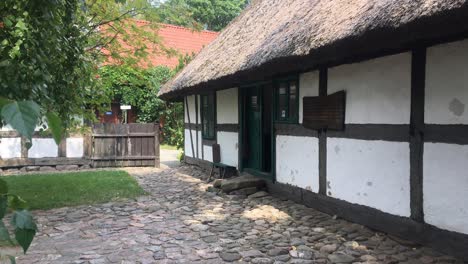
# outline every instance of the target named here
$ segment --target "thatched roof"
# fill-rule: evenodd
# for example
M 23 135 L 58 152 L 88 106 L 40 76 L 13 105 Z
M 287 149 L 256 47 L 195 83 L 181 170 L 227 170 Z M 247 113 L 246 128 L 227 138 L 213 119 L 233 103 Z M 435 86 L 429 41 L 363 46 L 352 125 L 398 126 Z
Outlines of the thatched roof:
M 159 96 L 165 99 L 172 99 L 187 94 L 208 90 L 225 89 L 250 81 L 257 81 L 277 75 L 313 69 L 321 65 L 327 65 L 370 55 L 401 50 L 437 38 L 454 37 L 468 32 L 468 0 L 254 0 L 250 6 L 221 33 L 212 43 L 202 50 L 194 60 L 160 90 Z

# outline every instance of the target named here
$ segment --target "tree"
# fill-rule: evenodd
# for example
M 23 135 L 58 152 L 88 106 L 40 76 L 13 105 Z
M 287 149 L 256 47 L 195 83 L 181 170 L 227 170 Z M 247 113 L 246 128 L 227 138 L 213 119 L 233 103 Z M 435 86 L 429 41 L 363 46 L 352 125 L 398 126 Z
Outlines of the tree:
M 183 26 L 197 28 L 204 28 L 208 30 L 220 31 L 226 26 L 236 17 L 237 17 L 249 2 L 245 0 L 168 0 L 160 5 L 158 11 L 162 22 Z
M 131 18 L 143 18 L 151 22 L 157 22 L 157 16 L 154 7 L 145 0 L 1 0 L 0 8 L 0 126 L 8 124 L 29 140 L 29 147 L 36 126 L 45 120 L 57 143 L 61 140 L 67 127 L 72 126 L 75 115 L 93 119 L 95 110 L 111 99 L 103 91 L 99 90 L 99 80 L 96 76 L 100 65 L 109 57 L 120 63 L 136 63 L 146 56 L 146 43 L 150 42 L 161 47 L 161 51 L 172 52 L 163 47 L 155 31 L 135 26 Z M 12 223 L 16 240 L 26 252 L 36 232 L 36 226 L 30 213 L 24 209 L 28 206 L 21 198 L 9 192 L 5 181 L 0 179 L 0 221 L 4 218 L 8 209 L 13 210 Z M 2 220 L 0 223 L 0 241 L 14 244 Z M 120 34 L 125 43 L 115 41 Z M 132 39 L 132 45 L 126 45 L 125 40 Z M 156 23 L 150 23 L 149 27 L 157 27 Z M 14 257 L 9 257 L 14 263 Z

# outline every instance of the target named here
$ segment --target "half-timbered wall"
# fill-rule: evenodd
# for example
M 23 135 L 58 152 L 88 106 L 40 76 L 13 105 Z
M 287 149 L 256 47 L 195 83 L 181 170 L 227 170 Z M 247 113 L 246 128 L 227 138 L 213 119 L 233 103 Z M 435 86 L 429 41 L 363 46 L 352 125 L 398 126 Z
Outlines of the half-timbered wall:
M 345 130 L 352 129 L 351 124 L 356 128 L 361 129 L 360 135 L 343 138 L 340 134 L 327 138 L 327 195 L 350 202 L 375 208 L 385 212 L 403 216 L 410 216 L 410 174 L 409 143 L 390 141 L 383 138 L 365 138 L 373 133 L 366 128 L 372 126 L 378 128 L 380 124 L 395 125 L 408 125 L 410 121 L 411 93 L 411 53 L 403 53 L 362 62 L 334 67 L 328 70 L 328 94 L 343 90 L 346 91 Z
M 187 102 L 184 101 L 185 117 L 185 139 L 184 148 L 186 156 L 206 161 L 212 162 L 213 155 L 212 150 L 212 144 L 216 143 L 220 145 L 220 149 L 221 163 L 235 167 L 238 167 L 238 88 L 216 91 L 216 136 L 214 140 L 203 140 L 201 130 L 200 101 L 200 97 L 194 95 L 185 97 Z M 192 144 L 194 148 L 195 154 L 192 154 Z M 190 137 L 190 133 L 192 133 L 192 143 Z M 188 117 L 190 114 L 190 127 Z M 196 96 L 198 101 L 196 102 Z M 198 114 L 198 120 L 196 117 Z
M 231 166 L 238 167 L 238 122 L 238 88 L 231 88 L 233 89 L 222 90 L 217 92 L 216 100 L 217 108 L 217 142 L 220 146 L 221 162 Z
M 303 135 L 301 136 L 291 133 L 291 135 L 276 134 L 276 180 L 281 183 L 293 185 L 317 193 L 319 189 L 319 164 L 318 160 L 319 144 L 317 134 L 312 134 L 307 136 Z M 304 73 L 299 76 L 299 122 L 302 123 L 303 115 L 303 97 L 308 96 L 318 96 L 319 92 L 319 75 L 318 71 Z
M 418 47 L 407 52 L 370 59 L 299 74 L 299 117 L 298 124 L 275 123 L 275 181 L 268 186 L 272 192 L 342 217 L 402 236 L 420 236 L 419 242 L 438 246 L 446 250 L 463 247 L 463 241 L 468 241 L 468 205 L 465 198 L 468 192 L 468 39 L 429 47 Z M 329 129 L 314 130 L 303 128 L 303 97 L 308 96 L 326 96 L 344 90 L 346 94 L 344 131 L 337 131 Z M 217 143 L 221 145 L 221 162 L 238 166 L 238 125 L 237 89 L 217 91 Z M 186 129 L 186 153 L 190 153 L 187 143 L 187 133 Z M 437 237 L 441 240 L 434 241 L 432 237 Z M 400 227 L 392 227 L 392 223 Z M 204 149 L 206 156 L 209 151 Z
M 302 137 L 296 136 L 278 135 L 276 138 L 276 180 L 281 183 L 289 184 L 295 186 L 318 193 L 319 188 L 319 182 L 318 141 L 318 137 Z
M 468 204 L 466 200 L 468 193 L 468 140 L 468 136 L 463 128 L 468 124 L 468 40 L 465 40 L 427 48 L 425 103 L 425 117 L 426 129 L 440 131 L 431 135 L 424 144 L 423 172 L 424 216 L 426 222 L 441 228 L 468 234 Z

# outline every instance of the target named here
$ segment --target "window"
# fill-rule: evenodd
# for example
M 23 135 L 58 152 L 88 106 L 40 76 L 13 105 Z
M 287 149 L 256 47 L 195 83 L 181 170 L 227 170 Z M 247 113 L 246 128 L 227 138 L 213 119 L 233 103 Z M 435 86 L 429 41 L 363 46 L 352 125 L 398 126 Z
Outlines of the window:
M 201 95 L 201 104 L 202 138 L 204 139 L 214 139 L 215 137 L 215 105 L 214 94 L 207 94 L 205 95 Z
M 281 80 L 277 82 L 277 87 L 275 88 L 276 108 L 275 115 L 276 121 L 290 123 L 294 123 L 298 122 L 298 100 L 299 98 L 298 93 L 298 89 L 297 80 Z

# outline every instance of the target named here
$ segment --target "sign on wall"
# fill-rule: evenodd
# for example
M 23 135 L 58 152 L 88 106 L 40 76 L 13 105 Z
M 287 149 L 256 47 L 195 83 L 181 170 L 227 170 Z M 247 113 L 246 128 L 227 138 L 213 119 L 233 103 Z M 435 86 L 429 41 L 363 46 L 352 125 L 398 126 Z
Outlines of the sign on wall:
M 326 96 L 303 97 L 303 127 L 311 129 L 321 129 L 344 130 L 345 112 L 345 91 L 340 91 L 333 94 Z

